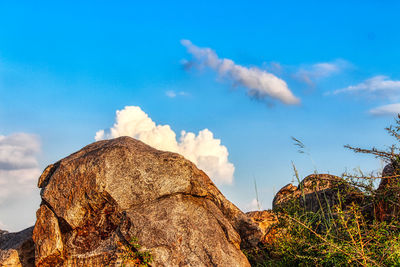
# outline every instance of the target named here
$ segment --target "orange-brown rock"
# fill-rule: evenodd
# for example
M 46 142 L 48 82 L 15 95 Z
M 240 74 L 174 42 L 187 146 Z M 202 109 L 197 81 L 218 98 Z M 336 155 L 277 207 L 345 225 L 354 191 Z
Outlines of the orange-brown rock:
M 33 226 L 22 231 L 15 233 L 10 233 L 0 230 L 0 266 L 3 267 L 20 267 L 18 266 L 29 267 L 34 266 L 35 255 L 34 252 L 34 245 L 32 237 Z
M 286 186 L 282 187 L 274 197 L 272 205 L 273 206 L 273 210 L 276 210 L 280 208 L 285 206 L 288 203 L 296 199 L 300 196 L 301 192 L 297 187 L 291 184 L 287 184 Z
M 133 237 L 137 238 L 142 251 L 149 251 L 153 257 L 153 266 L 249 266 L 249 262 L 240 249 L 241 246 L 258 244 L 262 236 L 262 232 L 256 224 L 224 197 L 204 172 L 198 169 L 195 165 L 178 154 L 160 151 L 129 137 L 121 137 L 116 139 L 96 142 L 46 168 L 39 180 L 42 201 L 34 231 L 34 239 L 36 247 L 36 265 L 67 266 L 89 266 L 114 265 L 118 258 L 118 244 L 126 244 Z
M 22 267 L 22 265 L 20 261 L 18 251 L 14 249 L 8 249 L 8 250 L 0 252 L 0 266 L 3 267 L 9 266 L 9 267 L 13 266 L 18 267 Z
M 261 242 L 265 244 L 268 243 L 272 243 L 277 233 L 273 226 L 277 224 L 278 222 L 278 218 L 275 213 L 271 210 L 265 210 L 263 211 L 255 211 L 247 212 L 246 214 L 254 223 L 258 225 L 262 232 L 262 237 Z
M 336 205 L 340 202 L 344 205 L 360 201 L 363 197 L 362 193 L 358 189 L 351 185 L 342 178 L 340 177 L 328 174 L 312 174 L 302 180 L 298 187 L 291 184 L 288 184 L 279 191 L 274 198 L 273 203 L 273 210 L 278 211 L 303 208 L 308 211 L 316 212 L 321 209 L 326 211 Z
M 55 266 L 61 262 L 63 258 L 63 243 L 61 234 L 57 218 L 47 205 L 41 205 L 39 209 L 36 214 L 37 219 L 33 233 L 33 239 L 35 242 L 35 257 L 37 266 Z

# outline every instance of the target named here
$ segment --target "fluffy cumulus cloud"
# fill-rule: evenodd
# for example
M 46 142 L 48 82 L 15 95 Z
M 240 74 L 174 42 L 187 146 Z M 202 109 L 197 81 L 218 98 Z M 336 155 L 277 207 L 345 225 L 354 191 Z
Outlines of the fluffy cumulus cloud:
M 0 202 L 4 201 L 5 199 L 29 192 L 36 188 L 36 182 L 41 172 L 38 166 L 37 156 L 40 151 L 40 143 L 37 137 L 33 135 L 23 133 L 11 134 L 13 135 L 4 136 L 0 135 Z
M 220 77 L 227 79 L 238 85 L 245 87 L 249 96 L 261 99 L 268 97 L 276 99 L 286 104 L 292 105 L 300 103 L 300 101 L 291 91 L 288 87 L 285 81 L 270 73 L 264 70 L 254 67 L 249 68 L 241 65 L 236 64 L 231 59 L 221 58 L 220 59 L 213 49 L 197 47 L 188 40 L 182 40 L 181 43 L 194 58 L 190 61 L 185 61 L 184 64 L 187 68 L 194 66 L 201 68 L 209 68 L 217 72 Z
M 301 67 L 297 71 L 294 75 L 295 78 L 312 86 L 314 86 L 317 81 L 323 78 L 326 78 L 339 73 L 350 66 L 351 64 L 347 61 L 340 59 L 330 62 L 323 62 Z
M 149 145 L 161 150 L 175 152 L 181 154 L 194 163 L 209 175 L 212 180 L 218 184 L 229 184 L 233 183 L 234 165 L 227 160 L 229 154 L 227 148 L 221 144 L 221 140 L 215 138 L 212 132 L 206 128 L 197 134 L 190 132 L 182 131 L 178 141 L 176 134 L 169 125 L 157 125 L 140 107 L 134 106 L 128 106 L 121 110 L 116 111 L 116 121 L 112 128 L 98 131 L 95 136 L 96 141 L 124 136 L 129 136 L 140 140 Z
M 390 104 L 377 107 L 370 110 L 370 113 L 371 115 L 380 116 L 388 115 L 392 116 L 400 113 L 400 103 L 396 103 L 394 104 Z
M 366 80 L 356 85 L 349 86 L 345 88 L 337 90 L 332 93 L 336 94 L 345 93 L 362 94 L 366 96 L 373 97 L 380 97 L 392 99 L 397 99 L 400 95 L 400 81 L 392 80 L 387 76 L 379 75 Z

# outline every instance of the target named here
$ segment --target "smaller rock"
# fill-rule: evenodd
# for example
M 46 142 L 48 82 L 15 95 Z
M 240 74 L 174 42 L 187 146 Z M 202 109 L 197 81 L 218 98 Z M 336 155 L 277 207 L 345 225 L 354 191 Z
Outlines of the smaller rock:
M 7 249 L 9 250 L 0 251 L 0 266 L 13 266 L 17 267 L 21 266 L 22 267 L 19 257 L 18 251 L 14 249 Z
M 18 267 L 20 266 L 29 267 L 34 266 L 35 257 L 34 252 L 34 245 L 32 237 L 33 226 L 22 231 L 15 233 L 9 233 L 6 231 L 0 231 L 0 266 L 14 266 Z
M 48 207 L 46 204 L 42 204 L 37 212 L 37 219 L 33 233 L 33 239 L 36 245 L 35 247 L 36 263 L 37 266 L 55 266 L 60 263 L 60 258 L 62 258 L 63 246 L 62 239 L 57 217 L 54 214 Z
M 334 206 L 340 203 L 345 207 L 353 202 L 360 202 L 363 198 L 362 192 L 340 177 L 328 174 L 312 174 L 302 180 L 298 187 L 291 184 L 289 184 L 282 188 L 276 195 L 273 201 L 273 211 L 286 211 L 291 212 L 293 208 L 294 210 L 304 207 L 305 211 L 317 212 L 322 209 L 324 212 L 331 211 Z
M 274 225 L 278 223 L 278 218 L 275 213 L 271 210 L 265 210 L 263 211 L 255 211 L 247 212 L 246 214 L 254 223 L 258 225 L 262 232 L 262 237 L 260 241 L 265 244 L 268 243 L 272 242 L 275 238 L 275 234 L 276 234 L 273 228 Z
M 392 164 L 394 163 L 388 163 L 384 168 L 382 172 L 382 177 L 392 177 L 390 178 L 382 178 L 380 182 L 379 186 L 377 190 L 378 193 L 390 187 L 397 187 L 400 180 L 400 177 L 393 177 L 391 176 L 399 175 L 396 170 L 396 167 Z
M 278 228 L 278 218 L 276 214 L 271 210 L 265 210 L 263 211 L 255 211 L 247 212 L 246 215 L 253 223 L 258 226 L 262 233 L 261 237 L 258 237 L 258 244 L 251 246 L 241 248 L 244 250 L 251 265 L 252 266 L 264 266 L 269 260 L 269 254 L 268 250 L 274 243 L 278 238 L 282 236 L 282 230 Z M 253 235 L 253 238 L 255 241 L 257 237 Z
M 273 210 L 277 210 L 286 206 L 286 204 L 299 197 L 300 193 L 300 192 L 297 187 L 291 184 L 287 184 L 287 185 L 280 189 L 276 195 L 275 196 L 273 200 L 272 207 L 273 205 Z
M 388 177 L 381 179 L 379 186 L 375 192 L 376 199 L 374 209 L 374 217 L 381 221 L 389 221 L 393 218 L 397 218 L 400 214 L 400 210 L 398 206 L 392 204 L 400 202 L 400 194 L 399 189 L 400 177 L 396 177 L 399 173 L 399 167 L 396 162 L 392 162 L 385 166 L 382 173 L 382 177 Z

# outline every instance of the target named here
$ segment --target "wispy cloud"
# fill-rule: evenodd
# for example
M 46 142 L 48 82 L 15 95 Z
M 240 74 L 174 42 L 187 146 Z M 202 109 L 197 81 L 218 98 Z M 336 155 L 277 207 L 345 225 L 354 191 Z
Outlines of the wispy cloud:
M 333 75 L 338 74 L 344 70 L 350 67 L 352 65 L 347 61 L 340 59 L 330 62 L 323 62 L 310 65 L 305 65 L 301 67 L 295 72 L 293 76 L 298 80 L 302 82 L 306 83 L 311 86 L 315 86 L 315 83 L 321 79 L 329 77 Z
M 209 175 L 212 180 L 218 184 L 230 184 L 233 182 L 234 166 L 228 159 L 229 154 L 227 148 L 221 144 L 221 140 L 215 138 L 212 132 L 206 128 L 197 134 L 190 132 L 182 131 L 178 142 L 176 139 L 176 134 L 169 125 L 157 125 L 140 107 L 134 106 L 128 106 L 121 110 L 116 111 L 116 121 L 112 128 L 108 130 L 101 130 L 96 133 L 95 139 L 96 141 L 104 139 L 115 138 L 121 136 L 130 136 L 142 141 L 147 144 L 161 150 L 176 152 L 181 154 L 185 157 L 190 160 Z
M 178 96 L 187 96 L 188 94 L 187 92 L 181 91 L 177 92 L 173 90 L 169 90 L 165 92 L 165 95 L 170 98 L 176 98 Z
M 2 230 L 8 229 L 8 227 L 0 221 L 0 233 L 1 231 Z
M 253 198 L 251 202 L 246 205 L 244 209 L 246 210 L 244 211 L 253 211 L 262 210 L 261 205 L 262 204 L 258 202 L 257 199 Z
M 40 174 L 41 173 L 38 167 L 37 157 L 40 150 L 40 142 L 36 136 L 24 133 L 17 133 L 6 136 L 0 136 L 0 202 L 9 197 L 14 197 L 17 195 L 26 193 L 36 188 L 36 181 Z
M 400 103 L 396 103 L 394 104 L 390 104 L 377 107 L 370 110 L 369 112 L 371 115 L 380 116 L 390 115 L 391 116 L 396 115 L 400 113 Z
M 220 77 L 229 80 L 233 83 L 245 87 L 247 90 L 247 95 L 259 99 L 264 99 L 268 97 L 279 100 L 285 104 L 291 105 L 300 103 L 300 99 L 295 96 L 288 87 L 287 83 L 283 80 L 265 70 L 260 69 L 256 67 L 247 67 L 236 64 L 233 60 L 224 58 L 219 58 L 215 51 L 209 48 L 202 48 L 195 45 L 188 40 L 181 40 L 182 45 L 186 47 L 188 52 L 193 56 L 193 59 L 189 61 L 184 61 L 184 65 L 186 68 L 190 68 L 194 66 L 201 68 L 209 68 L 217 72 Z
M 349 93 L 363 95 L 369 97 L 380 97 L 392 99 L 397 99 L 400 95 L 400 81 L 390 80 L 388 76 L 379 75 L 366 80 L 356 85 L 349 86 L 345 88 L 334 91 L 333 94 Z

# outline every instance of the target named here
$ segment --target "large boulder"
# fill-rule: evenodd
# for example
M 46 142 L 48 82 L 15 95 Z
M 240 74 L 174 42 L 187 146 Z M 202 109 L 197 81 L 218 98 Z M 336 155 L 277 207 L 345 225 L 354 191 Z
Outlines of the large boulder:
M 195 165 L 178 154 L 160 151 L 130 137 L 121 137 L 116 139 L 97 142 L 87 146 L 75 153 L 47 167 L 39 179 L 38 185 L 41 189 L 42 204 L 37 212 L 37 220 L 33 234 L 37 266 L 97 266 L 135 263 L 126 258 L 134 256 L 142 261 L 148 258 L 147 252 L 153 256 L 152 266 L 249 266 L 249 262 L 241 250 L 241 246 L 252 246 L 261 240 L 262 233 L 257 225 L 224 197 L 204 172 L 198 169 Z
M 0 266 L 15 267 L 23 266 L 24 267 L 34 266 L 35 258 L 34 249 L 34 245 L 32 237 L 33 226 L 22 231 L 14 233 L 9 233 L 5 231 L 0 230 Z

